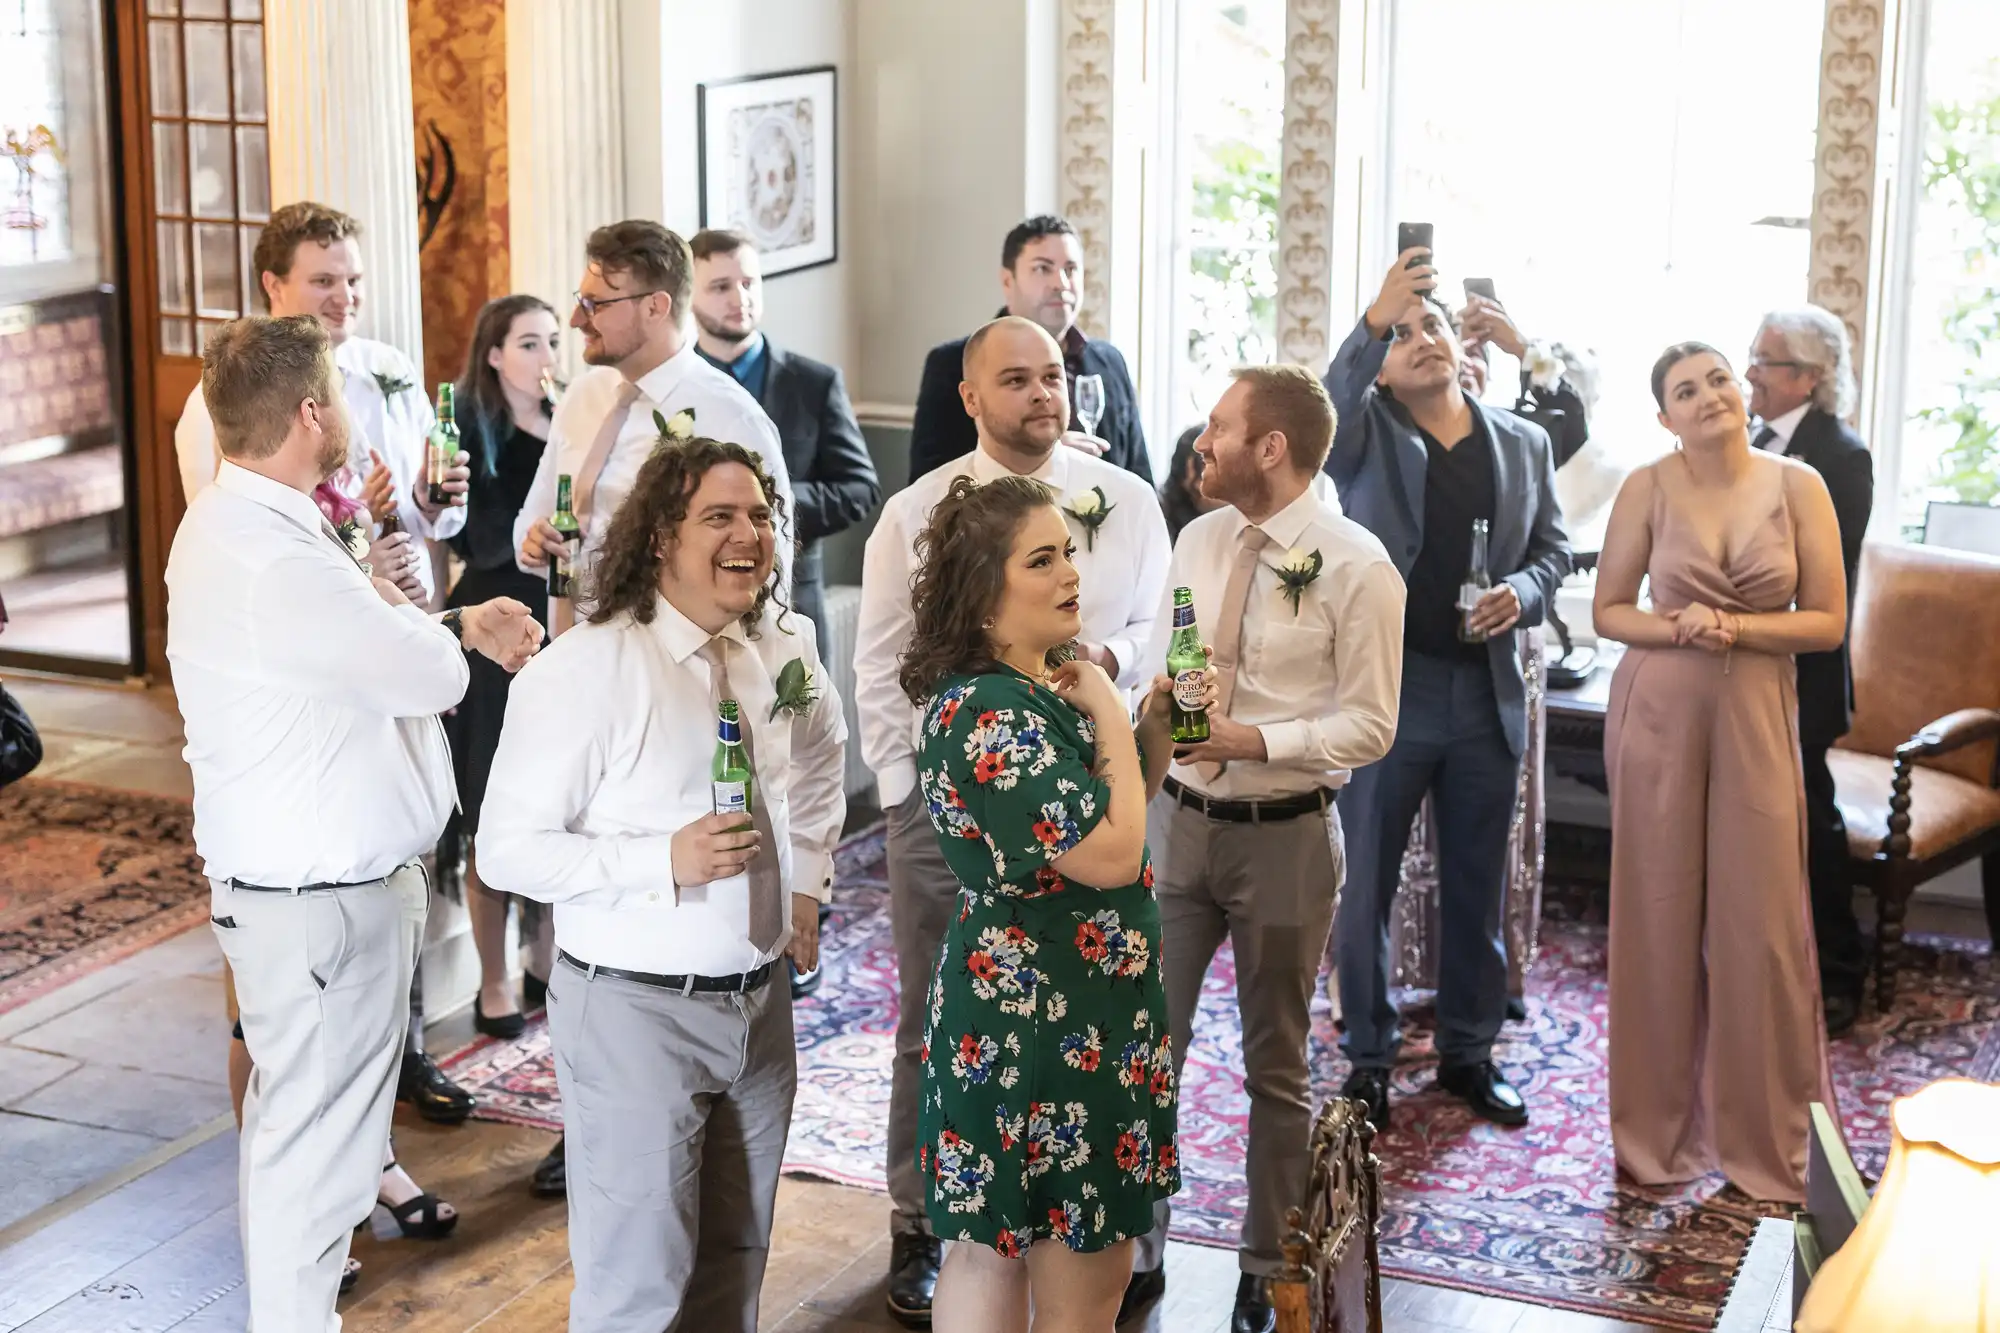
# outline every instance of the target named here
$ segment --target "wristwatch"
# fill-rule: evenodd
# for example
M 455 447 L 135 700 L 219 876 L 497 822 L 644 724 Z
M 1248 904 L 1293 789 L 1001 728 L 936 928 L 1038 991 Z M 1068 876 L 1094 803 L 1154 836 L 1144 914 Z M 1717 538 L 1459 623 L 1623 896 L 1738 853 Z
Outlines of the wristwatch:
M 464 641 L 463 608 L 451 608 L 444 612 L 441 618 L 441 623 L 449 630 L 462 646 Z

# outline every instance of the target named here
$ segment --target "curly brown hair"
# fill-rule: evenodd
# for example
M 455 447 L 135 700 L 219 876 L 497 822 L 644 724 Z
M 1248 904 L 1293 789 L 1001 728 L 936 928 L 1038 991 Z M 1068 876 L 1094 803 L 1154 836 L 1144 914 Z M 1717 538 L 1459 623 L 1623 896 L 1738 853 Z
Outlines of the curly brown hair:
M 714 467 L 734 463 L 750 469 L 768 499 L 775 531 L 784 532 L 785 499 L 755 453 L 738 444 L 699 437 L 682 442 L 662 443 L 639 471 L 631 491 L 614 515 L 584 591 L 589 623 L 600 624 L 628 611 L 639 624 L 650 624 L 655 614 L 662 567 L 703 476 Z M 749 637 L 756 637 L 758 624 L 769 602 L 776 600 L 783 615 L 790 607 L 776 591 L 783 574 L 782 558 L 774 557 L 772 576 L 741 620 Z
M 907 697 L 921 708 L 945 679 L 957 674 L 998 670 L 998 662 L 984 624 L 998 604 L 1005 589 L 1007 562 L 1022 523 L 1034 508 L 1056 505 L 1054 493 L 1040 481 L 1024 476 L 1003 476 L 983 484 L 964 476 L 954 479 L 914 543 L 918 567 L 910 588 L 914 627 L 900 662 L 899 685 Z M 1045 659 L 1051 669 L 1077 655 L 1074 641 L 1050 648 Z

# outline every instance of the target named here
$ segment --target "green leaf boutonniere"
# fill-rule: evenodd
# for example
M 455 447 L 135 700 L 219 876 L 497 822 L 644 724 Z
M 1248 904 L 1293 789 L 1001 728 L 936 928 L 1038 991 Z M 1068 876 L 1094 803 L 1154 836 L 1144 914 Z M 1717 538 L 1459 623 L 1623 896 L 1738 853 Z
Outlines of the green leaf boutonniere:
M 1084 526 L 1086 538 L 1086 550 L 1094 549 L 1094 536 L 1115 506 L 1107 498 L 1102 488 L 1094 486 L 1088 490 L 1077 493 L 1071 497 L 1064 511 Z
M 781 667 L 776 684 L 776 698 L 770 713 L 770 719 L 776 719 L 781 712 L 801 717 L 808 712 L 820 696 L 812 673 L 800 658 L 794 658 Z
M 371 373 L 373 378 L 385 400 L 393 398 L 397 395 L 415 388 L 414 382 L 406 378 L 377 371 Z
M 653 415 L 661 445 L 685 443 L 693 438 L 696 415 L 692 407 L 683 409 L 668 418 L 656 409 Z
M 350 517 L 337 526 L 335 530 L 337 536 L 357 563 L 364 562 L 371 546 L 368 536 L 361 528 L 356 518 Z
M 1273 567 L 1281 582 L 1282 593 L 1291 605 L 1295 618 L 1298 614 L 1303 593 L 1320 576 L 1324 563 L 1321 552 L 1315 549 L 1308 553 L 1296 547 L 1288 551 L 1281 562 Z

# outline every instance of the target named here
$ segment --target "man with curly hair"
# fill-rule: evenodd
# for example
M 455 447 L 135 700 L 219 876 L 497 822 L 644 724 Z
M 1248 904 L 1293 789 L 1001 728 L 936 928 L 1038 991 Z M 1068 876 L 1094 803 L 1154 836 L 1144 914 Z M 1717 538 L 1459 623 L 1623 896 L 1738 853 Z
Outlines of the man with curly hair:
M 796 1078 L 791 999 L 779 959 L 816 966 L 818 907 L 830 894 L 834 851 L 844 822 L 842 709 L 818 658 L 812 622 L 784 606 L 777 547 L 784 516 L 775 481 L 746 447 L 697 437 L 651 453 L 603 534 L 583 619 L 514 682 L 477 837 L 481 873 L 493 888 L 553 904 L 557 953 L 547 1004 L 564 1115 L 571 1251 L 576 1280 L 569 1327 L 583 1333 L 654 1333 L 663 1328 L 754 1331 Z M 753 769 L 746 802 L 722 813 L 709 762 L 724 728 L 739 735 Z M 723 702 L 734 701 L 737 722 L 717 724 Z

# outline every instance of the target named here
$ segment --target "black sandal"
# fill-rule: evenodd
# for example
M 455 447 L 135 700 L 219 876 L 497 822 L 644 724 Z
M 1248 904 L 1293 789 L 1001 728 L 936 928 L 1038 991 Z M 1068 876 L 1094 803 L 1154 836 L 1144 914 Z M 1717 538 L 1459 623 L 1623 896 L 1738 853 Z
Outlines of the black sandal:
M 458 1213 L 442 1217 L 443 1201 L 430 1192 L 424 1192 L 400 1205 L 391 1205 L 379 1198 L 371 1220 L 377 1240 L 394 1240 L 398 1231 L 404 1239 L 423 1240 L 442 1240 L 451 1234 L 459 1219 Z M 383 1167 L 383 1173 L 396 1169 L 398 1164 L 391 1162 Z M 385 1217 L 394 1224 L 396 1231 L 392 1233 L 383 1221 Z

